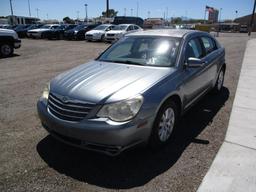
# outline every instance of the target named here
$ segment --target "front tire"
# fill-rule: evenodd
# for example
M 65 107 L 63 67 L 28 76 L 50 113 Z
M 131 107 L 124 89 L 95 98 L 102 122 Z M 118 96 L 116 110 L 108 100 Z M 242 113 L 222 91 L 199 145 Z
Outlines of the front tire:
M 175 129 L 178 119 L 178 109 L 177 104 L 173 101 L 168 101 L 170 102 L 164 104 L 160 109 L 155 120 L 152 130 L 149 142 L 150 147 L 153 149 L 157 149 L 166 144 L 170 139 L 174 129 Z
M 2 57 L 8 57 L 12 55 L 14 50 L 13 46 L 7 43 L 3 43 L 5 44 L 0 45 L 0 53 Z
M 219 73 L 218 76 L 217 80 L 213 89 L 214 94 L 215 93 L 217 93 L 221 92 L 221 91 L 223 87 L 224 81 L 225 71 L 223 67 L 222 68 Z

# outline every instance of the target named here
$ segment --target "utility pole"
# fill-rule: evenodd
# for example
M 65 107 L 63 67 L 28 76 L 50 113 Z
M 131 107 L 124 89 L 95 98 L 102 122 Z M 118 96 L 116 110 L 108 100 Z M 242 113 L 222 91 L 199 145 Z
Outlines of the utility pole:
M 249 28 L 248 36 L 252 35 L 251 34 L 254 21 L 255 10 L 256 4 L 256 0 L 255 0 L 252 14 Z
M 131 7 L 131 16 L 133 16 L 133 9 Z
M 28 5 L 29 11 L 29 15 L 31 18 L 31 13 L 30 4 L 30 0 L 28 0 Z
M 39 10 L 40 9 L 36 8 L 37 16 L 38 19 L 39 17 Z
M 109 15 L 109 0 L 106 0 L 106 16 L 108 19 Z
M 87 8 L 88 4 L 84 4 L 85 8 L 86 18 L 86 23 L 88 23 L 88 15 Z
M 11 25 L 15 24 L 14 23 L 13 18 L 13 13 L 12 0 L 10 0 L 10 4 L 11 12 Z

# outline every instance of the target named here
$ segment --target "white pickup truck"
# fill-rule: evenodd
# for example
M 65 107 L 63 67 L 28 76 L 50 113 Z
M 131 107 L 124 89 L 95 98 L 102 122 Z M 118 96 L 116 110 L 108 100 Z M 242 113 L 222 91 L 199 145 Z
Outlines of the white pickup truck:
M 3 57 L 7 57 L 12 55 L 14 50 L 21 47 L 21 41 L 18 37 L 17 33 L 13 30 L 5 29 L 0 29 L 0 56 Z

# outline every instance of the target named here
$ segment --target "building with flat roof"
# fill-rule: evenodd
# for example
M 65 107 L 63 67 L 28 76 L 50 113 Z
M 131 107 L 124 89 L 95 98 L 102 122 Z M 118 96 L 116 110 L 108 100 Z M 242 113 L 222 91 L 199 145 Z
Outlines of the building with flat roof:
M 23 24 L 34 24 L 39 22 L 41 20 L 38 18 L 33 17 L 19 16 L 14 15 L 12 16 L 10 15 L 6 17 L 8 21 L 8 24 L 14 24 L 12 25 Z
M 250 15 L 248 15 L 241 17 L 235 19 L 234 21 L 235 23 L 239 23 L 241 25 L 247 25 L 249 27 L 251 19 L 251 15 L 252 17 L 251 13 Z M 254 21 L 252 29 L 253 32 L 256 32 L 256 14 L 254 17 Z

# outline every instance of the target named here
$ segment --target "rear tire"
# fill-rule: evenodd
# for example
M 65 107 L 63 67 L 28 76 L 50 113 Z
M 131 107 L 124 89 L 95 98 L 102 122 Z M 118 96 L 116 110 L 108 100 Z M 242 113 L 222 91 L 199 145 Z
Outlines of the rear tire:
M 7 43 L 3 43 L 5 44 L 1 44 L 0 47 L 0 55 L 3 57 L 8 57 L 12 55 L 14 50 L 13 46 Z
M 154 150 L 158 149 L 169 142 L 170 139 L 174 129 L 175 129 L 178 119 L 178 109 L 177 104 L 173 101 L 171 100 L 164 104 L 160 109 L 158 113 L 154 123 L 149 141 L 149 146 Z

